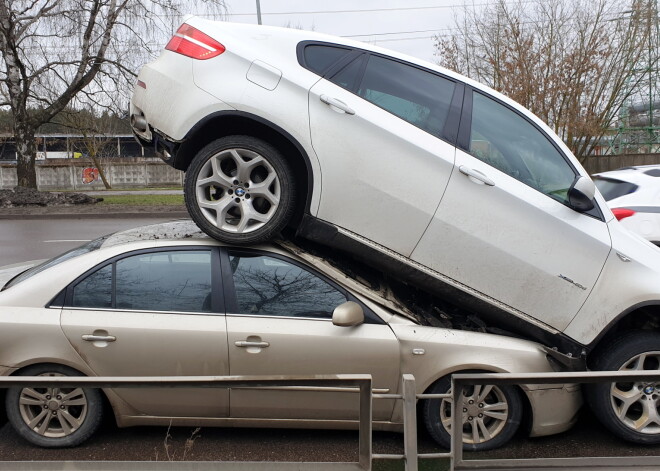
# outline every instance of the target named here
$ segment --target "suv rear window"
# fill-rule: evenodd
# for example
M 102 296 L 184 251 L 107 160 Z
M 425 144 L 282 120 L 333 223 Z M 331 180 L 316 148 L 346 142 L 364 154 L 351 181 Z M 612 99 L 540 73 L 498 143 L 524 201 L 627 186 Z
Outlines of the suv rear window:
M 609 178 L 594 176 L 593 180 L 596 186 L 603 196 L 606 201 L 608 201 L 634 192 L 637 190 L 638 186 L 634 184 L 620 180 Z
M 350 52 L 350 49 L 323 45 L 307 45 L 304 49 L 303 55 L 304 67 L 320 75 L 322 75 L 334 64 L 348 53 Z

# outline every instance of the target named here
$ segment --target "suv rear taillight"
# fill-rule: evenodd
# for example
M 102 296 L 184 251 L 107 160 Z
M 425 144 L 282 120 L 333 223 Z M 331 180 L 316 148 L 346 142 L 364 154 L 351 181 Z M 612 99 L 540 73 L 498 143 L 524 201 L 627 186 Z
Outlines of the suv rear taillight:
M 165 49 L 199 60 L 206 60 L 217 56 L 221 54 L 225 51 L 225 47 L 220 43 L 197 29 L 189 25 L 184 23 L 180 27 L 168 43 Z
M 634 210 L 626 208 L 616 208 L 612 209 L 612 211 L 617 220 L 621 221 L 621 220 L 634 215 L 636 213 Z

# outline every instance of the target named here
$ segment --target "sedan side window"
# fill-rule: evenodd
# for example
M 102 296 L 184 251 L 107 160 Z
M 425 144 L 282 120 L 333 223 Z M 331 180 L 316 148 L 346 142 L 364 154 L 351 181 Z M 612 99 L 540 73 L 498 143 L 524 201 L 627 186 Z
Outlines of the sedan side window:
M 414 125 L 436 136 L 440 135 L 448 116 L 455 85 L 453 82 L 430 72 L 396 61 L 372 55 L 369 59 L 364 75 L 357 93 L 363 98 Z
M 275 257 L 256 255 L 229 255 L 235 290 L 238 314 L 249 314 L 274 316 L 325 318 L 330 319 L 335 308 L 346 301 L 346 296 L 337 289 L 316 275 L 298 266 Z
M 473 104 L 470 151 L 472 155 L 527 185 L 563 203 L 568 205 L 568 190 L 577 176 L 575 171 L 545 135 L 531 123 L 514 111 L 483 95 L 475 92 L 473 96 Z
M 72 306 L 77 307 L 104 308 L 112 308 L 112 264 L 109 264 L 93 273 L 77 284 L 73 289 Z
M 166 252 L 150 252 L 126 257 L 93 272 L 73 287 L 71 305 L 75 307 L 96 308 L 112 308 L 120 310 L 171 311 L 190 312 L 211 312 L 211 251 L 168 251 Z

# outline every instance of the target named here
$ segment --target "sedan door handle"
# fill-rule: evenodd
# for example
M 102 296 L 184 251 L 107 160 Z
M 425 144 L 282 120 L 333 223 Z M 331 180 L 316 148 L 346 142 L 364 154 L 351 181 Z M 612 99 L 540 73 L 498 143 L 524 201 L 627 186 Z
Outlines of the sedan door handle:
M 245 348 L 249 347 L 253 347 L 264 348 L 269 347 L 269 342 L 261 341 L 263 342 L 253 341 L 236 341 L 234 346 Z
M 107 335 L 96 335 L 86 334 L 81 336 L 84 341 L 91 341 L 89 342 L 99 341 L 112 342 L 116 341 L 116 337 L 115 336 Z
M 485 175 L 479 171 L 469 168 L 465 166 L 460 166 L 459 171 L 463 174 L 480 182 L 486 185 L 491 186 L 495 186 L 495 182 L 494 182 Z
M 320 95 L 320 99 L 323 103 L 327 104 L 339 109 L 345 113 L 351 115 L 355 115 L 355 111 L 343 102 L 335 98 L 330 97 L 326 95 Z

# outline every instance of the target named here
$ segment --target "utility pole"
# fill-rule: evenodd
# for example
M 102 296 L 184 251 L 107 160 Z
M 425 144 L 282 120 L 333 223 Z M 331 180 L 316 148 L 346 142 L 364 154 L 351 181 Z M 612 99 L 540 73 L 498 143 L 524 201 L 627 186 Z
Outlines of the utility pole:
M 261 14 L 260 1 L 261 0 L 256 0 L 257 18 L 259 26 L 260 25 L 262 24 Z

